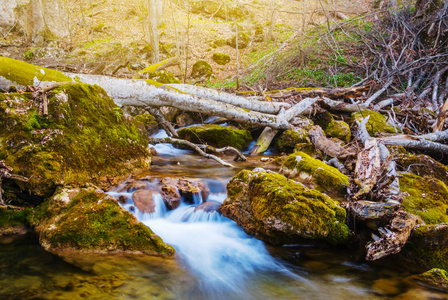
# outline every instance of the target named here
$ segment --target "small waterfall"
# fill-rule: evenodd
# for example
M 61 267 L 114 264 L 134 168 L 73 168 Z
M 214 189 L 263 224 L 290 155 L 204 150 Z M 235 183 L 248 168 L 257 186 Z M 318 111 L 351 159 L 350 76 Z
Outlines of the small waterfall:
M 154 213 L 150 213 L 140 212 L 137 208 L 134 214 L 139 220 L 143 222 L 146 221 L 165 217 L 168 211 L 162 197 L 160 193 L 154 193 L 152 198 L 155 206 L 155 210 Z

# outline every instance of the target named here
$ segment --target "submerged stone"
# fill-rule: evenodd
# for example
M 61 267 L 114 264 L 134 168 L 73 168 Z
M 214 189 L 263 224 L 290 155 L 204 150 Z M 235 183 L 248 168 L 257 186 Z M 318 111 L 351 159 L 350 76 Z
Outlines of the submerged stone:
M 345 224 L 346 212 L 338 203 L 326 195 L 315 190 L 309 189 L 297 182 L 288 179 L 282 175 L 266 171 L 262 169 L 257 169 L 253 171 L 243 170 L 231 179 L 227 187 L 228 197 L 220 208 L 223 215 L 235 221 L 238 225 L 242 226 L 245 232 L 274 245 L 291 244 L 306 241 L 322 242 L 336 245 L 341 245 L 347 243 L 351 236 L 348 226 Z
M 183 128 L 177 131 L 180 138 L 188 140 L 194 143 L 206 144 L 210 145 L 214 147 L 219 147 L 232 146 L 238 149 L 241 149 L 246 146 L 252 139 L 250 131 L 238 129 L 233 126 L 223 126 L 212 124 L 206 124 L 208 125 L 192 126 L 187 128 Z
M 326 164 L 320 160 L 313 158 L 302 152 L 297 152 L 288 156 L 288 157 L 281 167 L 280 173 L 283 174 L 289 178 L 311 185 L 320 191 L 324 191 L 330 193 L 334 193 L 345 194 L 347 186 L 349 186 L 348 176 L 343 174 L 337 169 Z
M 392 125 L 390 125 L 387 121 L 386 117 L 379 113 L 369 110 L 364 110 L 358 112 L 352 113 L 351 118 L 352 124 L 356 121 L 360 122 L 368 116 L 370 117 L 366 125 L 366 128 L 369 134 L 374 137 L 378 133 L 396 133 L 401 131 L 397 127 L 397 131 Z
M 165 243 L 146 226 L 136 219 L 132 214 L 121 207 L 114 198 L 95 188 L 85 189 L 62 189 L 51 198 L 39 206 L 30 218 L 31 223 L 39 235 L 39 239 L 43 247 L 48 251 L 58 254 L 69 252 L 119 253 L 124 252 L 133 254 L 144 253 L 154 255 L 170 255 L 174 253 L 174 249 Z
M 448 187 L 440 180 L 430 177 L 422 177 L 407 173 L 399 179 L 400 189 L 403 193 L 404 198 L 402 202 L 402 207 L 404 210 L 421 217 L 426 224 L 431 224 L 448 223 Z

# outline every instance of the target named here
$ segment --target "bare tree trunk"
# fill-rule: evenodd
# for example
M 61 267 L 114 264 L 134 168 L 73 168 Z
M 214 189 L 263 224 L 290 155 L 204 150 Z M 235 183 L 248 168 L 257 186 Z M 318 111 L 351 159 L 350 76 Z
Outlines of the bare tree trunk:
M 158 62 L 159 62 L 159 45 L 158 26 L 159 20 L 158 11 L 158 7 L 160 3 L 160 0 L 148 0 L 148 17 L 150 38 L 150 42 L 152 53 L 152 63 L 154 64 Z

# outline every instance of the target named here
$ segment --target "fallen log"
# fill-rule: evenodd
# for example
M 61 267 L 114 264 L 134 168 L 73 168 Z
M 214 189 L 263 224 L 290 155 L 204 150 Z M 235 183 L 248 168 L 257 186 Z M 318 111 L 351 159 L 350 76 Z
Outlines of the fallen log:
M 321 127 L 317 125 L 311 128 L 308 133 L 311 140 L 316 149 L 320 150 L 327 155 L 331 157 L 344 159 L 350 156 L 355 156 L 356 154 L 355 149 L 351 147 L 342 147 L 341 145 L 326 137 Z
M 312 98 L 316 97 L 325 98 L 323 97 L 334 99 L 344 99 L 357 98 L 363 96 L 369 90 L 369 86 L 360 86 L 362 87 L 339 88 L 290 88 L 282 90 L 270 91 L 264 91 L 265 95 L 274 98 L 280 98 L 292 96 L 300 96 L 303 98 Z M 255 91 L 246 91 L 244 92 L 237 92 L 237 94 L 247 96 L 256 96 L 261 99 L 264 97 L 258 97 L 259 93 Z

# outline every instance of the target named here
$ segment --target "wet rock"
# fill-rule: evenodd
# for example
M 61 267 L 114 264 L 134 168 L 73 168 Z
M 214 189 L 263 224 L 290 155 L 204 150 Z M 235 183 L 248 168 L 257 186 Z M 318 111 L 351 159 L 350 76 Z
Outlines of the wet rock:
M 405 255 L 409 257 L 418 264 L 426 268 L 439 268 L 447 270 L 448 268 L 448 224 L 440 224 L 438 225 L 422 225 L 418 227 L 413 231 L 409 240 L 404 249 Z
M 406 211 L 419 216 L 423 219 L 426 224 L 431 224 L 448 223 L 448 188 L 445 183 L 437 179 L 429 177 L 422 177 L 407 173 L 399 179 L 400 189 L 403 193 L 404 198 L 402 202 L 402 208 Z
M 315 190 L 309 189 L 297 182 L 288 179 L 281 175 L 258 168 L 252 171 L 244 170 L 237 174 L 227 185 L 228 197 L 221 207 L 222 214 L 237 222 L 238 225 L 242 226 L 245 232 L 274 245 L 290 244 L 307 241 L 323 242 L 336 245 L 345 244 L 352 237 L 345 222 L 346 212 L 338 203 L 326 195 Z
M 61 189 L 51 198 L 39 206 L 30 218 L 30 223 L 34 226 L 42 245 L 46 250 L 61 256 L 68 256 L 72 253 L 120 253 L 139 254 L 144 253 L 154 255 L 170 255 L 174 253 L 174 248 L 164 243 L 161 238 L 154 234 L 151 229 L 140 222 L 129 212 L 120 206 L 114 198 L 95 188 L 85 189 Z
M 162 179 L 161 184 L 166 185 L 170 185 L 176 188 L 180 193 L 182 197 L 184 197 L 185 201 L 192 204 L 195 202 L 194 199 L 196 197 L 201 197 L 202 202 L 205 202 L 210 192 L 208 188 L 200 179 L 178 178 L 172 178 L 166 177 Z
M 202 210 L 203 211 L 208 213 L 215 212 L 219 212 L 221 205 L 221 203 L 214 201 L 207 201 L 197 206 L 194 211 Z
M 377 279 L 379 280 L 375 280 L 372 286 L 372 290 L 381 295 L 387 296 L 391 296 L 396 295 L 400 292 L 400 286 L 401 282 L 399 280 L 393 279 Z
M 128 180 L 125 185 L 121 188 L 116 191 L 119 192 L 130 192 L 141 189 L 145 189 L 149 186 L 148 185 L 145 181 L 137 180 L 136 180 L 130 179 L 132 180 Z
M 138 209 L 140 211 L 144 213 L 154 213 L 155 211 L 155 204 L 153 200 L 153 195 L 158 192 L 153 189 L 146 189 L 148 190 L 139 189 L 133 193 L 133 200 L 135 205 Z
M 202 61 L 202 60 L 195 63 L 194 63 L 192 68 L 191 77 L 196 79 L 203 78 L 208 79 L 213 73 L 212 67 L 206 61 Z
M 294 128 L 296 129 L 292 129 L 283 131 L 279 138 L 276 140 L 275 145 L 278 150 L 278 151 L 283 152 L 289 153 L 293 152 L 294 149 L 297 144 L 308 143 L 310 142 L 308 135 L 308 133 L 305 129 L 301 128 Z
M 180 206 L 181 200 L 181 196 L 176 186 L 169 184 L 164 184 L 161 188 L 161 192 L 162 198 L 164 201 L 169 210 L 175 209 Z
M 193 126 L 186 128 L 182 128 L 178 130 L 179 137 L 190 141 L 194 143 L 207 144 L 217 148 L 228 146 L 232 146 L 238 149 L 241 149 L 249 143 L 252 139 L 251 133 L 247 130 L 242 130 L 237 128 L 233 126 L 223 126 L 212 124 L 205 125 L 197 126 Z
M 369 115 L 369 119 L 366 125 L 367 130 L 370 135 L 374 137 L 378 133 L 396 133 L 401 131 L 397 128 L 398 131 L 394 130 L 396 129 L 388 123 L 386 117 L 376 112 L 368 110 L 365 110 L 357 112 L 351 114 L 351 122 L 354 123 L 356 121 L 360 122 Z
M 120 195 L 120 197 L 119 195 L 117 201 L 122 204 L 126 204 L 127 203 L 129 199 L 128 196 L 124 195 Z
M 316 189 L 330 193 L 334 193 L 345 194 L 347 186 L 349 186 L 348 177 L 335 168 L 330 166 L 329 166 L 320 160 L 313 158 L 302 152 L 290 154 L 287 159 L 283 164 L 281 168 L 280 173 L 291 179 L 305 183 Z
M 27 220 L 28 215 L 32 212 L 30 209 L 17 210 L 7 209 L 6 207 L 0 206 L 0 236 L 22 235 L 27 233 L 29 230 L 29 223 Z
M 230 61 L 230 56 L 227 54 L 219 53 L 215 53 L 212 55 L 212 59 L 218 64 L 221 65 L 225 65 L 229 63 Z
M 423 284 L 424 285 L 435 288 L 441 290 L 448 291 L 448 272 L 442 269 L 436 268 L 432 268 L 434 269 L 428 270 L 428 271 L 418 275 L 412 276 L 412 279 L 417 281 Z

